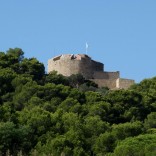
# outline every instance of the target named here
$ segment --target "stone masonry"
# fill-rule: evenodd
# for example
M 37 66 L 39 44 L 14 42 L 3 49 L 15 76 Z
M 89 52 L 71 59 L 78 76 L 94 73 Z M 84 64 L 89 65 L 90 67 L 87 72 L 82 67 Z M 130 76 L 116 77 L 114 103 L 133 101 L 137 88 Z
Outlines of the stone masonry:
M 78 73 L 82 74 L 85 78 L 93 81 L 98 84 L 99 87 L 107 87 L 111 89 L 125 89 L 129 88 L 133 83 L 134 85 L 134 80 L 120 78 L 120 73 L 119 71 L 113 72 L 108 72 L 104 71 L 104 64 L 93 60 L 88 55 L 82 54 L 75 54 L 77 55 L 71 54 L 63 54 L 61 55 L 60 55 L 48 60 L 48 73 L 49 73 L 54 70 L 58 72 L 58 74 L 61 74 L 65 76 L 69 76 L 73 74 L 78 74 Z

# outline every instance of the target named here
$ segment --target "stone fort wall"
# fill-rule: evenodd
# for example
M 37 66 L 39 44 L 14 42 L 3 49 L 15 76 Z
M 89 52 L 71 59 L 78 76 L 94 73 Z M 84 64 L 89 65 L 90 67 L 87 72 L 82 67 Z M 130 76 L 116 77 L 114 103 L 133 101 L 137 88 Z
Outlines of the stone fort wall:
M 72 55 L 68 54 L 69 55 L 61 55 L 51 59 L 48 62 L 48 74 L 51 71 L 55 70 L 56 71 L 60 74 L 64 75 L 65 76 L 69 76 L 73 74 L 77 74 L 79 73 L 83 75 L 86 79 L 90 79 L 93 78 L 95 70 L 96 71 L 100 71 L 102 72 L 104 68 L 104 65 L 102 63 L 91 60 L 91 58 L 89 56 L 80 54 L 76 55 Z
M 128 79 L 118 78 L 116 81 L 116 88 L 121 89 L 127 89 L 128 88 L 136 82 L 133 80 Z
M 116 86 L 116 80 L 112 79 L 89 79 L 92 81 L 96 83 L 97 85 L 98 83 L 98 87 L 101 87 L 99 88 L 103 87 L 107 87 L 111 89 L 117 89 Z
M 60 55 L 48 60 L 48 73 L 49 73 L 54 70 L 58 72 L 58 74 L 61 74 L 65 76 L 69 76 L 73 74 L 77 74 L 79 73 L 83 75 L 86 79 L 89 79 L 93 81 L 98 84 L 99 87 L 107 87 L 111 89 L 119 89 L 123 88 L 125 89 L 129 87 L 130 85 L 134 84 L 134 80 L 125 79 L 121 79 L 120 77 L 120 73 L 119 71 L 115 72 L 108 72 L 104 71 L 104 64 L 101 63 L 93 60 L 87 55 L 83 54 L 79 54 L 75 55 L 71 54 L 66 54 L 64 55 Z
M 91 79 L 89 80 L 96 82 L 94 83 L 98 84 L 98 87 L 107 87 L 113 90 L 120 89 L 126 89 L 128 88 L 135 83 L 134 80 L 119 78 L 117 79 Z
M 93 76 L 95 80 L 96 79 L 116 79 L 120 77 L 120 72 L 119 71 L 115 72 L 111 72 L 101 71 L 103 72 L 99 71 L 95 71 Z

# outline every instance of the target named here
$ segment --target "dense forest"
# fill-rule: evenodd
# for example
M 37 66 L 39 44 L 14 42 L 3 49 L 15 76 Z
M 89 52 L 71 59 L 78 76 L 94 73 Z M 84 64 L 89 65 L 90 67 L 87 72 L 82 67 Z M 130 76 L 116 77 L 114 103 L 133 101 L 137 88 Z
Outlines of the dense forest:
M 68 77 L 58 74 L 54 71 L 49 74 L 46 74 L 44 65 L 35 58 L 25 58 L 22 49 L 16 48 L 4 52 L 0 52 L 0 155 L 5 156 L 80 156 L 156 156 L 156 77 L 150 79 L 146 79 L 139 83 L 134 85 L 127 90 L 116 90 L 112 91 L 107 88 L 100 88 L 94 83 L 88 80 L 85 80 L 82 75 L 79 74 Z

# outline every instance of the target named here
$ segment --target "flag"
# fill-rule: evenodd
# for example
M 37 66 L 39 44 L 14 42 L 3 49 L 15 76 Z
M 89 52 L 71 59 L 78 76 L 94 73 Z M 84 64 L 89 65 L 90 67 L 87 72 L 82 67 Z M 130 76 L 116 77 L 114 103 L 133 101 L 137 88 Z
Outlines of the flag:
M 86 41 L 86 49 L 88 49 L 88 45 Z

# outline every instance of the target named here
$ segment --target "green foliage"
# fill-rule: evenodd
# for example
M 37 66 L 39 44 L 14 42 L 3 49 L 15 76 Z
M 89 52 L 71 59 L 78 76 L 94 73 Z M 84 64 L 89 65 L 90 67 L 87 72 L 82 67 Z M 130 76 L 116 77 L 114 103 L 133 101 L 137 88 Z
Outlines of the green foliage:
M 107 88 L 99 88 L 94 82 L 87 80 L 80 74 L 72 75 L 70 77 L 66 77 L 54 71 L 48 74 L 45 74 L 44 67 L 36 58 L 24 58 L 24 52 L 18 48 L 10 49 L 5 53 L 0 51 L 0 155 L 21 155 L 28 156 L 26 155 L 48 156 L 53 155 L 58 156 L 62 155 L 83 156 L 115 156 L 119 155 L 123 156 L 134 155 L 139 155 L 152 156 L 156 155 L 155 151 L 156 145 L 155 141 L 156 127 L 156 78 L 148 79 L 144 80 L 140 83 L 135 85 L 127 90 L 120 90 L 112 91 Z
M 111 92 L 107 94 L 106 93 L 105 100 L 108 102 L 112 105 L 111 112 L 110 110 L 109 117 L 109 122 L 114 123 L 119 123 L 128 122 L 132 120 L 139 120 L 143 121 L 146 117 L 149 112 L 148 108 L 143 104 L 143 98 L 141 94 L 131 90 L 116 90 L 118 91 Z
M 147 117 L 147 119 L 145 119 L 145 124 L 144 124 L 146 129 L 155 128 L 156 128 L 156 112 L 151 112 Z
M 109 103 L 102 101 L 98 102 L 94 102 L 94 104 L 90 105 L 91 104 L 87 105 L 86 106 L 88 111 L 89 111 L 88 115 L 93 116 L 99 116 L 103 121 L 107 121 L 107 117 L 110 110 L 111 105 Z
M 57 71 L 53 71 L 51 72 L 46 76 L 45 81 L 46 83 L 50 83 L 59 84 L 69 85 L 69 83 L 68 78 L 67 78 L 60 74 L 57 74 Z
M 10 68 L 16 72 L 19 73 L 20 71 L 20 62 L 23 60 L 24 56 L 24 51 L 23 53 L 22 49 L 18 48 L 12 49 L 11 48 L 7 51 L 6 55 L 4 52 L 0 52 L 0 67 L 3 68 Z
M 36 58 L 32 58 L 28 59 L 24 58 L 20 65 L 21 74 L 22 73 L 23 73 L 27 75 L 32 75 L 34 80 L 39 80 L 43 78 L 41 77 L 43 77 L 45 73 L 45 69 L 43 64 L 39 62 Z
M 119 124 L 115 125 L 117 124 L 112 125 L 112 133 L 114 134 L 115 138 L 119 139 L 117 140 L 122 140 L 128 137 L 132 136 L 136 136 L 142 133 L 143 133 L 143 126 L 141 122 L 139 121 L 134 122 L 130 123 L 131 122 Z
M 20 124 L 22 125 L 26 125 L 28 126 L 34 131 L 35 135 L 39 135 L 45 133 L 48 129 L 48 127 L 52 124 L 51 121 L 51 114 L 47 111 L 46 111 L 39 107 L 32 107 L 34 108 L 30 110 L 28 109 L 24 109 L 23 111 L 19 112 L 19 115 L 18 119 Z
M 2 68 L 4 69 L 0 69 L 0 95 L 3 95 L 9 92 L 13 91 L 13 88 L 11 84 L 12 80 L 16 77 L 16 74 L 12 69 L 8 68 Z
M 15 49 L 10 48 L 7 52 L 8 57 L 9 56 L 17 63 L 22 61 L 24 57 L 24 51 L 23 53 L 22 49 L 18 48 L 13 48 Z M 14 63 L 13 61 L 12 63 Z
M 106 154 L 112 152 L 115 146 L 115 143 L 116 139 L 114 135 L 110 132 L 108 132 L 101 134 L 96 140 L 96 142 L 94 146 L 94 150 L 95 154 L 100 155 L 101 155 L 101 156 Z
M 140 135 L 136 137 L 132 138 L 128 138 L 118 143 L 118 144 L 114 151 L 113 156 L 155 156 L 156 154 L 156 134 L 147 134 L 143 135 Z
M 86 101 L 87 103 L 91 103 L 95 102 L 102 101 L 102 95 L 101 94 L 97 92 L 90 91 L 85 93 L 86 97 Z
M 64 112 L 69 112 L 80 113 L 81 111 L 81 106 L 79 102 L 75 99 L 71 98 L 68 98 L 62 102 L 59 106 L 59 107 L 63 109 Z
M 70 85 L 70 86 L 74 87 L 79 88 L 80 85 L 84 83 L 85 79 L 84 78 L 81 74 L 72 74 L 72 75 L 68 77 Z
M 25 126 L 22 126 L 18 127 L 12 122 L 0 122 L 0 150 L 2 154 L 2 155 L 6 153 L 8 149 L 10 152 L 10 154 L 14 154 L 15 155 L 21 150 L 26 153 L 31 147 L 31 142 L 28 140 L 29 134 L 30 129 Z
M 132 87 L 131 89 L 134 90 L 139 93 L 143 95 L 142 98 L 143 96 L 143 102 L 142 102 L 145 108 L 146 107 L 149 114 L 150 112 L 151 111 L 156 111 L 156 102 L 155 104 L 156 98 L 156 77 L 154 77 L 150 79 L 146 79 L 141 82 L 140 83 L 133 86 Z

